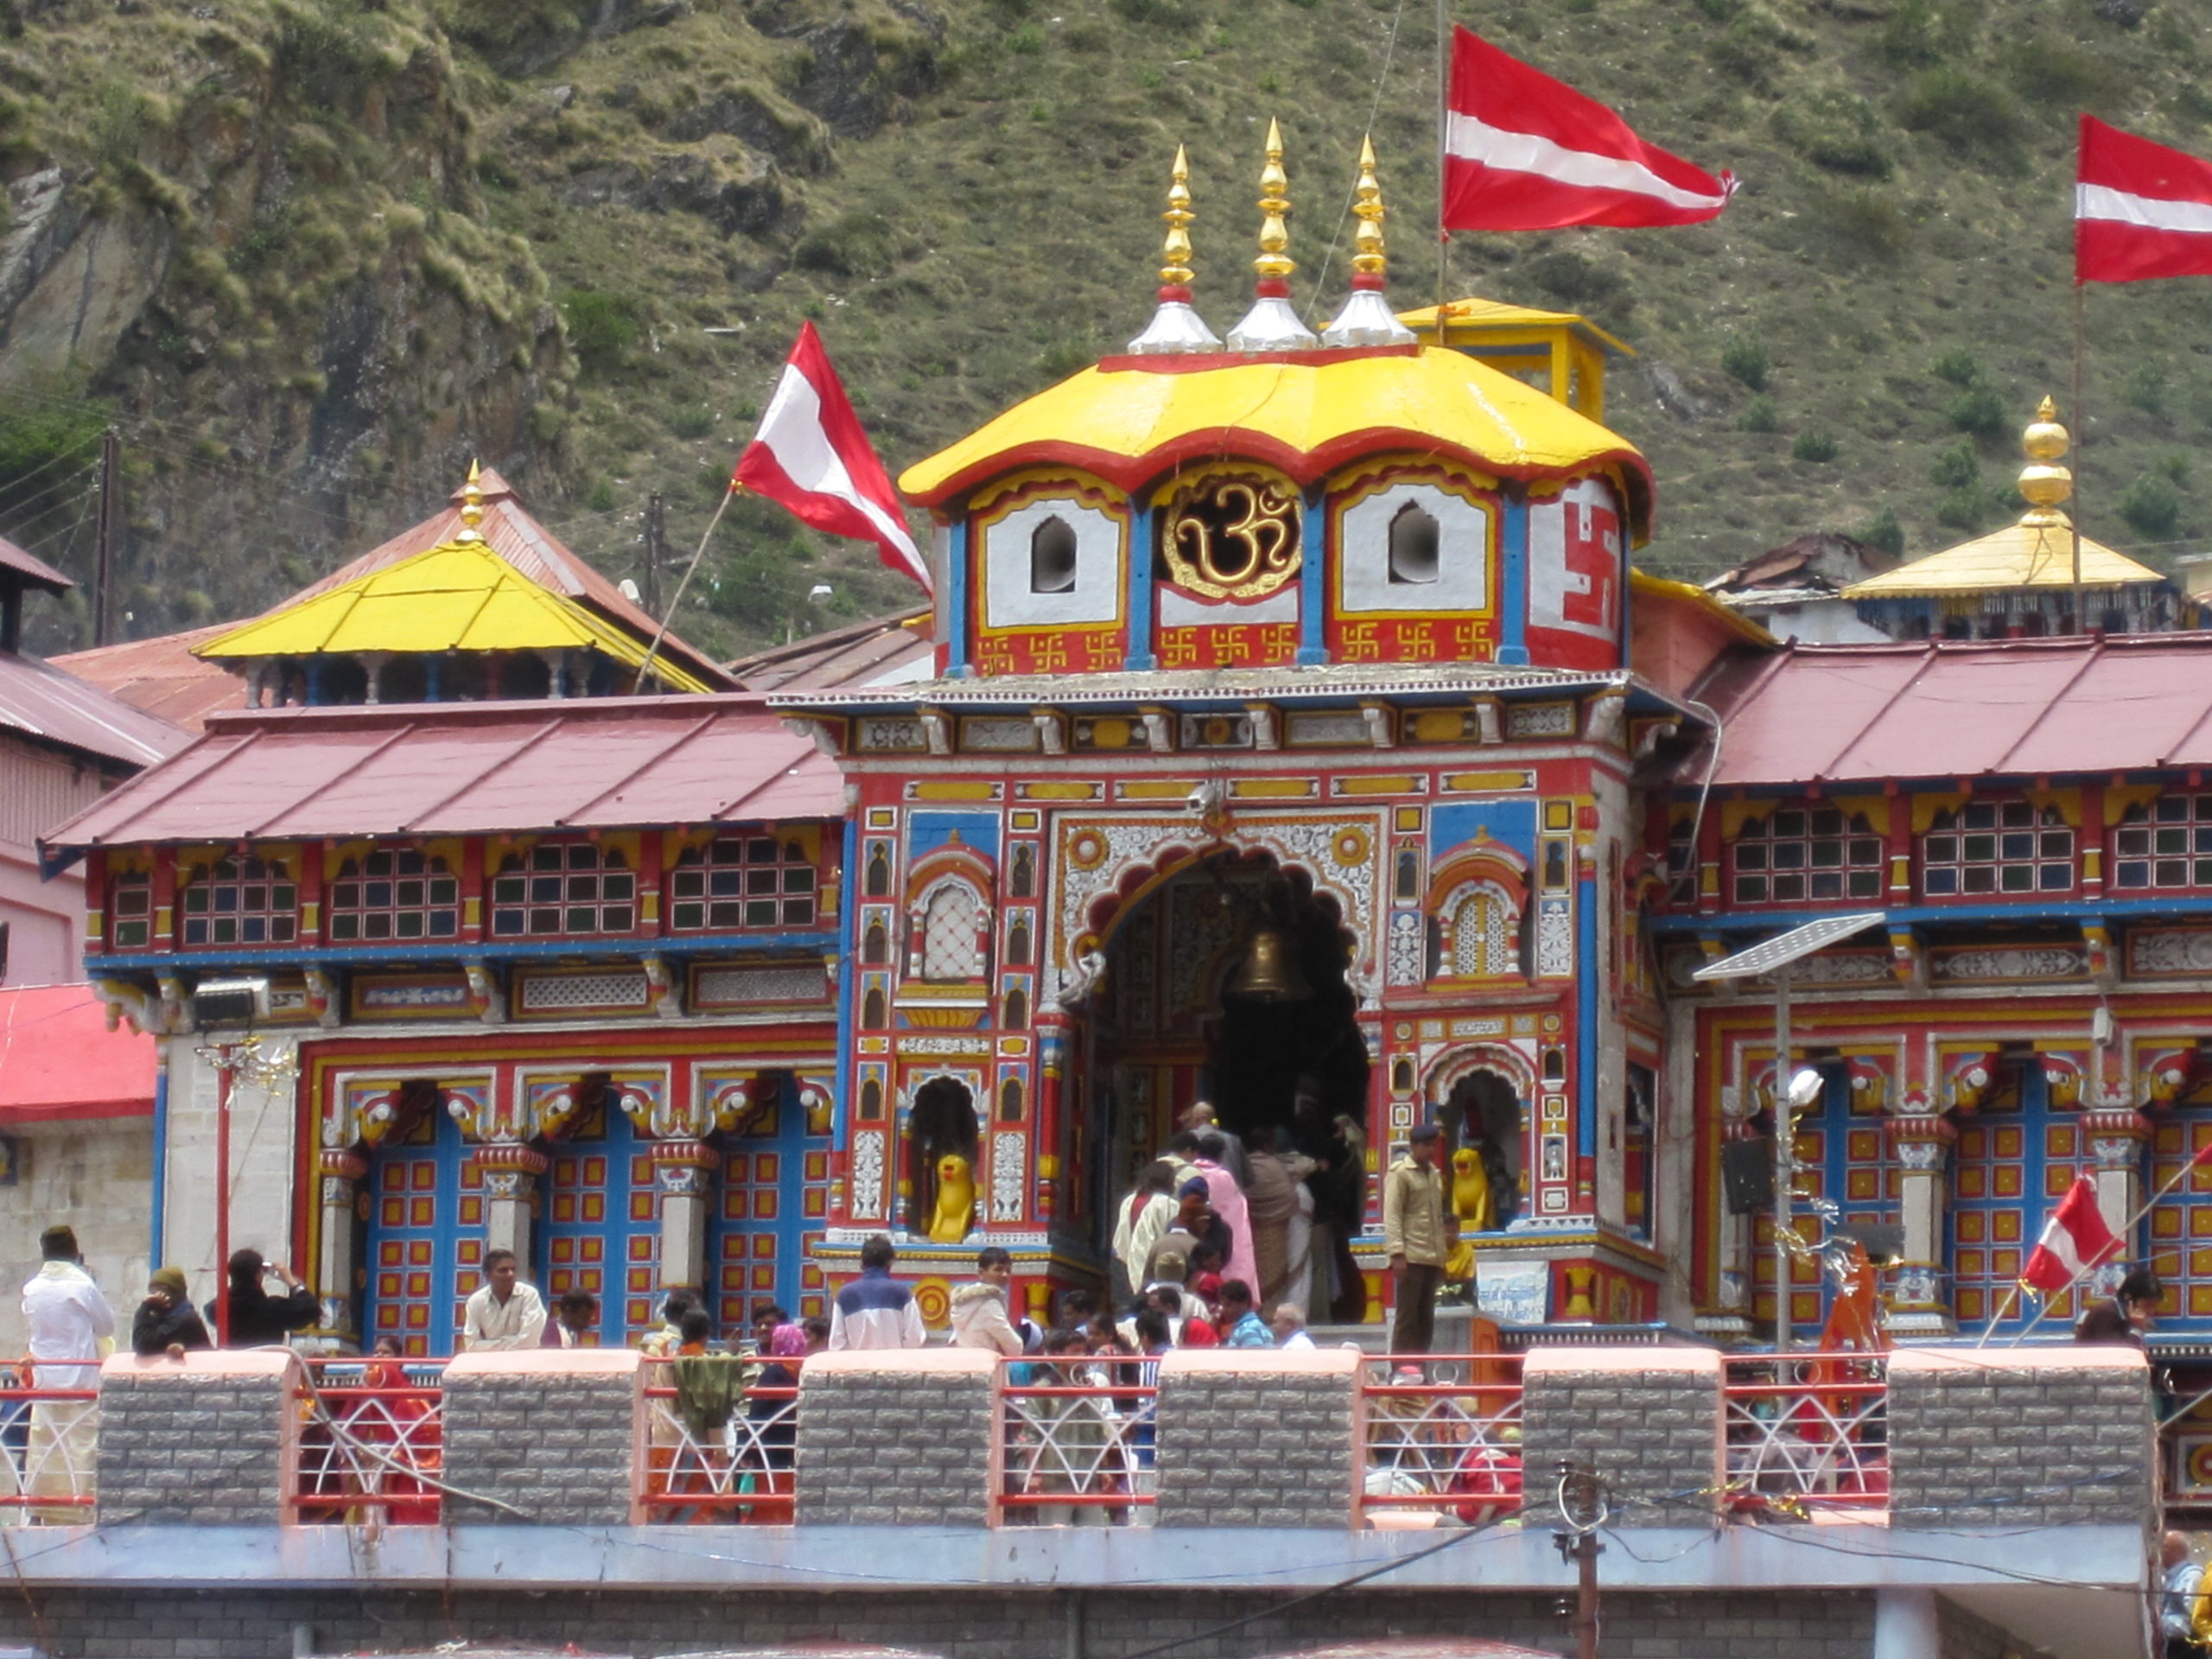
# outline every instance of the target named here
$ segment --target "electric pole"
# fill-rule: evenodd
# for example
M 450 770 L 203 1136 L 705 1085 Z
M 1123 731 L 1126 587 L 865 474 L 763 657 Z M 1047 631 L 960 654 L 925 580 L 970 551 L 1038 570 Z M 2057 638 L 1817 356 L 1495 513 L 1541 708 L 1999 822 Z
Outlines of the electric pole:
M 1560 1522 L 1553 1536 L 1563 1560 L 1578 1567 L 1578 1589 L 1573 1627 L 1578 1659 L 1599 1659 L 1599 1624 L 1597 1560 L 1603 1548 L 1595 1535 L 1608 1516 L 1601 1484 L 1591 1470 L 1564 1460 L 1559 1465 L 1558 1506 Z
M 111 637 L 115 537 L 118 522 L 117 495 L 119 476 L 120 436 L 111 425 L 102 435 L 92 604 L 92 643 L 96 647 L 108 644 Z
M 645 611 L 658 619 L 660 615 L 659 575 L 664 555 L 665 541 L 664 506 L 663 495 L 657 492 L 649 495 L 645 520 L 645 558 L 642 586 Z

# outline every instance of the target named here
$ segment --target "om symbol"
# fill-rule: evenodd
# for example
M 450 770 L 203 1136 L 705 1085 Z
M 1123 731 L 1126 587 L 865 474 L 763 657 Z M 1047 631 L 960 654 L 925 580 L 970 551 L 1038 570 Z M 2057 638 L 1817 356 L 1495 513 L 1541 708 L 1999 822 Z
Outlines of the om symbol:
M 1245 478 L 1220 479 L 1171 509 L 1165 553 L 1173 579 L 1180 586 L 1212 598 L 1256 599 L 1274 592 L 1296 575 L 1300 563 L 1295 496 L 1268 482 Z

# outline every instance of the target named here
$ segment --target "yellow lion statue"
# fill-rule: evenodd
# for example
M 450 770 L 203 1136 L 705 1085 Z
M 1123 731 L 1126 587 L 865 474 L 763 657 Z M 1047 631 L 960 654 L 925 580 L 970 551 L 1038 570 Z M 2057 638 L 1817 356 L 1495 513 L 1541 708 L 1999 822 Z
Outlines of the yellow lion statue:
M 1491 1230 L 1494 1224 L 1494 1208 L 1489 1179 L 1478 1148 L 1463 1146 L 1452 1154 L 1451 1203 L 1461 1235 L 1448 1255 L 1443 1276 L 1447 1283 L 1464 1283 L 1472 1279 L 1475 1265 L 1474 1249 L 1467 1235 Z
M 946 1154 L 938 1160 L 935 1208 L 926 1230 L 929 1238 L 937 1243 L 957 1243 L 967 1238 L 972 1225 L 976 1194 L 970 1160 L 958 1154 Z

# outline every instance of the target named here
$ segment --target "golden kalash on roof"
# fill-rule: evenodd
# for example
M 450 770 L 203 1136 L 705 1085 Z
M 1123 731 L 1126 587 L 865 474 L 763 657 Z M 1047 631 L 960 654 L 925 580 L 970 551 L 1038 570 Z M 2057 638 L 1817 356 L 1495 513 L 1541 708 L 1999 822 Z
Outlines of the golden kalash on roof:
M 1284 141 L 1271 121 L 1261 184 L 1255 298 L 1222 342 L 1194 308 L 1189 163 L 1175 154 L 1157 311 L 1128 349 L 1020 404 L 904 474 L 899 486 L 935 518 L 942 671 L 951 676 L 1447 663 L 1611 672 L 1625 663 L 1627 550 L 1647 538 L 1652 486 L 1643 456 L 1587 412 L 1601 409 L 1604 336 L 1579 317 L 1470 302 L 1441 308 L 1444 343 L 1425 343 L 1386 303 L 1385 208 L 1371 143 L 1363 143 L 1351 212 L 1357 220 L 1351 295 L 1317 338 L 1292 306 Z

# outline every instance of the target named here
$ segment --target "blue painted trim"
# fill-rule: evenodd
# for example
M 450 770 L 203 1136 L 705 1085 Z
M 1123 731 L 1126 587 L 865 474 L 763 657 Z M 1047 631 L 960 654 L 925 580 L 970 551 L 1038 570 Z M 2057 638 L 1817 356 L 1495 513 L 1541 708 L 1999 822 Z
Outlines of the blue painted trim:
M 1499 596 L 1500 640 L 1496 660 L 1501 666 L 1523 666 L 1530 662 L 1527 642 L 1529 533 L 1529 510 L 1525 486 L 1510 482 L 1504 486 L 1501 532 L 1501 568 Z
M 947 677 L 965 678 L 973 674 L 967 650 L 973 620 L 969 612 L 969 527 L 965 517 L 955 520 L 949 527 L 945 578 L 944 615 L 950 626 L 944 630 L 947 649 L 946 671 Z
M 152 1127 L 153 1143 L 152 1153 L 153 1175 L 150 1210 L 149 1262 L 157 1268 L 166 1263 L 164 1244 L 166 1175 L 166 1149 L 168 1130 L 168 1083 L 167 1057 L 164 1052 L 157 1066 L 154 1099 Z
M 1578 1013 L 1576 1096 L 1577 1105 L 1577 1151 L 1580 1157 L 1594 1157 L 1597 1148 L 1597 1041 L 1600 964 L 1599 957 L 1597 917 L 1597 883 L 1593 875 L 1577 880 L 1577 994 Z
M 1328 661 L 1325 645 L 1326 573 L 1338 551 L 1330 544 L 1325 490 L 1318 487 L 1305 495 L 1303 509 L 1306 532 L 1300 579 L 1300 640 L 1294 659 L 1298 665 L 1319 665 Z M 1317 523 L 1321 527 L 1318 536 L 1313 532 Z
M 1128 668 L 1132 671 L 1149 671 L 1157 667 L 1156 655 L 1153 650 L 1154 591 L 1154 515 L 1149 508 L 1134 499 L 1130 505 L 1129 563 L 1126 608 L 1128 620 Z
M 751 955 L 825 953 L 841 946 L 842 933 L 818 930 L 754 936 L 702 935 L 666 938 L 463 943 L 456 941 L 391 946 L 273 948 L 251 951 L 151 953 L 85 957 L 87 977 L 173 968 L 282 968 L 296 964 L 370 965 L 435 965 L 476 962 L 635 959 L 654 954 L 679 960 L 737 951 Z
M 849 1097 L 852 1090 L 855 1063 L 853 1049 L 855 982 L 858 976 L 857 919 L 860 905 L 861 871 L 858 815 L 853 813 L 845 819 L 840 897 L 841 914 L 837 1027 L 839 1043 L 831 1145 L 846 1146 Z
M 2018 921 L 2031 914 L 2035 919 L 2117 920 L 2212 916 L 2212 897 L 2177 899 L 2115 899 L 2109 895 L 2097 899 L 2050 900 L 2026 893 L 2013 905 L 1967 904 L 1957 905 L 1925 904 L 1888 908 L 1884 914 L 1891 926 L 1964 921 Z M 1658 917 L 1652 920 L 1653 931 L 1664 935 L 1783 931 L 1829 915 L 1851 914 L 1851 908 L 1835 904 L 1796 909 Z M 1872 938 L 1877 931 L 1870 925 L 1866 937 Z M 1865 908 L 1880 907 L 1872 901 Z

